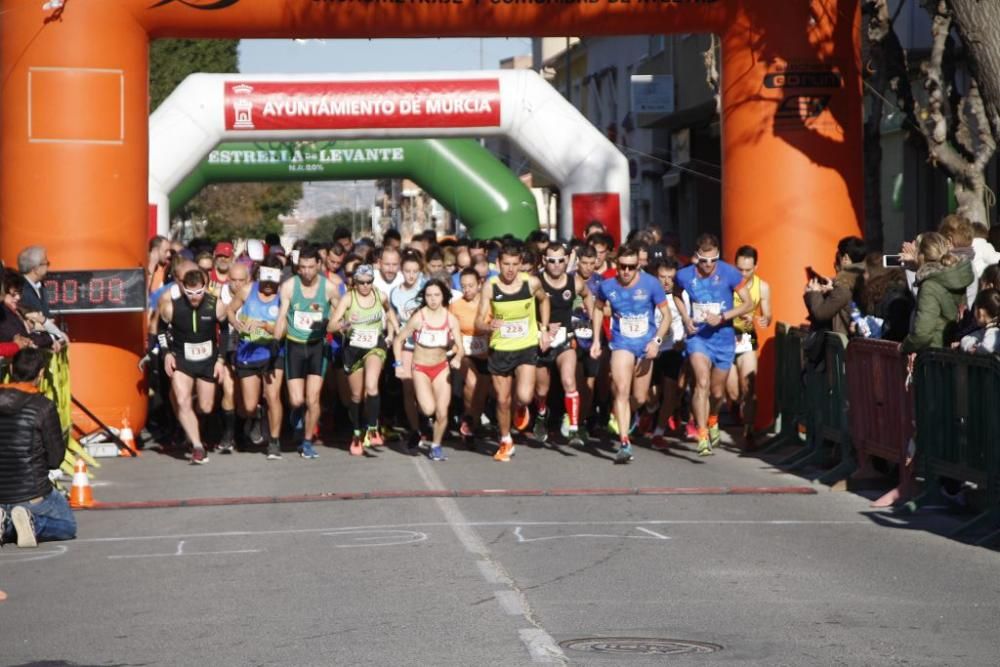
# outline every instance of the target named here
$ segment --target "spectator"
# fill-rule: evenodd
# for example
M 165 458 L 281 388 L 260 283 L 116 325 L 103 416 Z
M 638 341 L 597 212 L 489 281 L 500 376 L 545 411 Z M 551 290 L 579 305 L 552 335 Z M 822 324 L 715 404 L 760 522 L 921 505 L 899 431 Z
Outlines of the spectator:
M 972 309 L 978 328 L 962 338 L 959 345 L 962 351 L 977 354 L 996 354 L 1000 349 L 1000 291 L 991 288 L 981 290 Z
M 55 348 L 58 352 L 58 347 L 51 335 L 46 332 L 31 332 L 30 328 L 22 316 L 19 309 L 25 282 L 23 277 L 18 273 L 10 269 L 5 269 L 3 281 L 4 290 L 3 295 L 3 305 L 0 309 L 0 342 L 18 342 L 19 337 L 28 338 L 36 347 L 47 348 Z
M 974 280 L 967 288 L 965 305 L 971 307 L 978 290 L 978 281 L 981 271 L 977 272 L 976 252 L 973 246 L 974 238 L 974 232 L 971 223 L 963 216 L 956 214 L 951 214 L 944 217 L 939 225 L 938 232 L 945 237 L 950 245 L 950 253 L 960 259 L 968 260 L 972 265 L 974 273 Z M 983 269 L 988 264 L 983 264 Z
M 18 268 L 25 282 L 22 292 L 21 308 L 40 313 L 44 331 L 48 332 L 54 339 L 64 342 L 68 341 L 68 337 L 58 328 L 52 319 L 44 289 L 43 282 L 47 274 L 50 265 L 45 248 L 41 246 L 29 246 L 18 254 Z
M 852 304 L 858 300 L 863 285 L 864 263 L 867 251 L 864 241 L 857 237 L 844 237 L 838 244 L 834 266 L 837 273 L 832 280 L 814 272 L 806 286 L 804 298 L 809 317 L 815 331 L 832 331 L 850 336 L 851 312 Z
M 950 251 L 950 245 L 947 239 L 939 233 L 931 232 L 922 235 L 918 249 L 915 283 L 918 289 L 915 319 L 911 331 L 901 344 L 904 352 L 911 353 L 931 347 L 942 347 L 954 337 L 960 306 L 966 298 L 966 289 L 974 280 L 971 261 L 961 259 Z
M 49 478 L 49 470 L 58 469 L 64 459 L 66 444 L 55 405 L 47 398 L 38 393 L 38 384 L 42 377 L 47 356 L 38 349 L 24 349 L 15 354 L 11 370 L 11 383 L 0 385 L 0 544 L 16 537 L 18 547 L 35 547 L 38 541 L 73 539 L 76 535 L 76 522 L 66 500 L 52 485 Z
M 147 291 L 151 292 L 161 288 L 166 279 L 166 274 L 173 252 L 171 242 L 163 236 L 155 236 L 149 241 L 148 248 L 147 277 L 148 282 Z
M 866 270 L 859 305 L 863 315 L 876 318 L 881 321 L 881 334 L 880 338 L 897 342 L 901 342 L 907 335 L 914 306 L 914 299 L 907 282 L 905 272 L 897 268 L 887 268 L 882 266 L 882 253 L 870 253 L 865 262 Z

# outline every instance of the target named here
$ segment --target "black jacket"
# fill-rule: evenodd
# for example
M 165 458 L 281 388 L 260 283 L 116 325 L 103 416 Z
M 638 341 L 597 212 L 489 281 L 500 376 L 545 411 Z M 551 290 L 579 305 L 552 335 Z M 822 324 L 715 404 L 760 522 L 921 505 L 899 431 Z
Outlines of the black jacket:
M 54 404 L 47 398 L 33 391 L 33 387 L 24 384 L 0 385 L 0 504 L 20 503 L 50 493 L 53 488 L 48 477 L 48 470 L 60 467 L 65 454 L 65 443 L 58 414 Z
M 29 332 L 25 322 L 21 319 L 17 313 L 13 311 L 4 304 L 0 304 L 0 341 L 5 342 L 14 341 L 15 335 L 19 335 L 29 338 L 39 348 L 47 349 L 53 346 L 53 339 L 47 332 Z M 31 289 L 30 286 L 25 289 Z

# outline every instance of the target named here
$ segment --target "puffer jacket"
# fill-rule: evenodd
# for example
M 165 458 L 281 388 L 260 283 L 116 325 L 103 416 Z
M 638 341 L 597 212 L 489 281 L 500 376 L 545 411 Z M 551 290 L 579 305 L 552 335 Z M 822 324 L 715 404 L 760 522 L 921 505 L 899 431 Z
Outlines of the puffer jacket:
M 915 352 L 932 347 L 943 347 L 954 339 L 957 327 L 959 308 L 966 300 L 966 288 L 975 280 L 971 262 L 964 260 L 949 267 L 937 262 L 927 263 L 919 269 L 916 275 L 916 284 L 918 288 L 916 311 L 913 325 L 909 334 L 902 342 L 902 350 L 907 353 Z
M 48 398 L 37 393 L 36 386 L 26 383 L 0 384 L 0 504 L 20 503 L 50 493 L 53 488 L 48 477 L 48 470 L 60 467 L 65 454 L 65 444 L 59 419 L 55 406 Z
M 814 330 L 840 333 L 846 336 L 850 335 L 851 313 L 851 304 L 857 300 L 863 285 L 864 263 L 845 265 L 833 280 L 833 289 L 827 293 L 807 292 L 804 297 L 806 307 Z

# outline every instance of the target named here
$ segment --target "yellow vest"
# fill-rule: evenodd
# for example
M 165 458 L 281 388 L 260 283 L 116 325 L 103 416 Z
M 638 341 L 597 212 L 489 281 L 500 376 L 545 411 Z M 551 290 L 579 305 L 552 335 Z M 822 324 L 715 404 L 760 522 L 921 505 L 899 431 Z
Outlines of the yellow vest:
M 748 289 L 754 308 L 749 314 L 752 315 L 756 314 L 760 307 L 761 297 L 761 279 L 755 274 L 751 280 Z M 740 333 L 753 333 L 755 329 L 753 324 L 746 324 L 742 318 L 736 318 L 733 322 L 734 329 Z M 743 303 L 738 293 L 734 293 L 733 303 L 735 308 L 739 308 Z
M 491 302 L 493 318 L 503 322 L 502 326 L 492 332 L 489 346 L 492 350 L 503 351 L 518 351 L 537 346 L 538 342 L 537 307 L 535 297 L 531 291 L 527 274 L 519 274 L 523 286 L 515 294 L 508 294 L 498 289 L 499 275 L 489 279 L 493 290 Z

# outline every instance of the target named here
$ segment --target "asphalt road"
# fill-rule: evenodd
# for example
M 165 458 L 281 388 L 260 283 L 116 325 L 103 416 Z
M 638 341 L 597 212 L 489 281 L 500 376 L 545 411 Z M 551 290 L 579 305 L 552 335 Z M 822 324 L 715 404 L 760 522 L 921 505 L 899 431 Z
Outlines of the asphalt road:
M 615 467 L 599 450 L 576 452 L 522 447 L 510 465 L 470 452 L 457 452 L 441 464 L 387 450 L 374 458 L 352 459 L 339 449 L 325 448 L 318 462 L 290 457 L 271 463 L 256 455 L 216 456 L 203 468 L 150 452 L 137 461 L 111 460 L 97 474 L 96 498 L 107 501 L 436 490 L 494 490 L 494 497 L 413 497 L 80 512 L 80 539 L 27 551 L 8 546 L 0 552 L 0 587 L 10 598 L 0 603 L 0 665 L 661 665 L 994 665 L 1000 641 L 1000 554 L 936 535 L 958 520 L 936 514 L 906 519 L 869 511 L 866 498 L 815 486 L 809 495 L 726 493 L 730 487 L 810 487 L 810 483 L 729 451 L 703 461 L 681 447 L 668 455 L 640 448 L 635 464 Z M 639 489 L 704 489 L 708 495 L 631 495 L 503 496 L 499 489 Z

